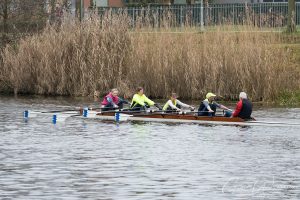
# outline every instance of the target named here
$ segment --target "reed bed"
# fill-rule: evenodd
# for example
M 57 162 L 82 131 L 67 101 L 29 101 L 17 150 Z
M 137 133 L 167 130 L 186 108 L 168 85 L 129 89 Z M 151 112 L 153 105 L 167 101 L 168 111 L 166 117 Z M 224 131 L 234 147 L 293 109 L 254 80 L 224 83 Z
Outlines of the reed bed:
M 129 17 L 124 14 L 113 14 L 109 13 L 101 18 L 92 16 L 87 20 L 80 22 L 69 19 L 65 19 L 60 26 L 49 26 L 41 33 L 21 40 L 17 46 L 8 46 L 2 51 L 0 66 L 0 91 L 31 94 L 62 95 L 85 96 L 93 94 L 94 90 L 99 90 L 101 94 L 105 94 L 111 88 L 118 87 L 120 91 L 128 96 L 132 95 L 137 86 L 143 86 L 147 95 L 153 98 L 165 98 L 172 92 L 177 92 L 183 99 L 202 99 L 207 92 L 213 92 L 219 95 L 230 98 L 236 98 L 240 91 L 246 91 L 253 100 L 273 101 L 283 91 L 294 91 L 299 90 L 300 84 L 299 66 L 294 64 L 292 53 L 289 48 L 283 48 L 276 45 L 281 42 L 281 34 L 256 32 L 252 26 L 241 26 L 239 31 L 231 32 L 217 29 L 211 32 L 197 32 L 193 27 L 187 26 L 182 27 L 178 30 L 170 27 L 167 20 L 163 28 L 155 29 L 148 24 L 133 28 Z

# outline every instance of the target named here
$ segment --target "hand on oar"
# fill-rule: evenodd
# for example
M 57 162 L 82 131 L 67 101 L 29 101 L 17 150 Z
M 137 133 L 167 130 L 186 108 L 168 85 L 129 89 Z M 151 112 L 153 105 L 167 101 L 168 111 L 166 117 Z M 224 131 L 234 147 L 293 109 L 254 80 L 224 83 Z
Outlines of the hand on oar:
M 154 106 L 158 108 L 160 110 L 162 110 L 162 107 L 157 103 L 155 103 Z
M 191 106 L 189 107 L 191 111 L 194 111 L 195 109 L 195 107 Z

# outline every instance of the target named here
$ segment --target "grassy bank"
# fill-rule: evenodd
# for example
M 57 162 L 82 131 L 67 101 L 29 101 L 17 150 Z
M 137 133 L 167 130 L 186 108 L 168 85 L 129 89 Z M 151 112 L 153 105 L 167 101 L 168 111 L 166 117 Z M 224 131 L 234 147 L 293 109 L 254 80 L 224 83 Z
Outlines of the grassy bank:
M 276 100 L 276 104 L 282 106 L 287 106 L 285 105 L 294 106 L 299 106 L 300 104 L 300 91 L 281 91 Z
M 181 27 L 179 32 L 167 27 L 156 32 L 146 27 L 132 29 L 126 16 L 108 16 L 101 21 L 96 17 L 82 23 L 68 21 L 60 27 L 48 27 L 43 33 L 22 39 L 18 46 L 9 46 L 3 51 L 0 76 L 0 92 L 8 92 L 38 94 L 84 96 L 92 94 L 96 89 L 105 94 L 110 88 L 117 87 L 124 93 L 131 96 L 137 86 L 145 87 L 147 95 L 156 98 L 166 97 L 172 91 L 179 93 L 181 98 L 192 99 L 202 98 L 207 92 L 212 91 L 229 99 L 236 98 L 240 91 L 247 91 L 253 100 L 274 101 L 285 91 L 300 91 L 300 74 L 298 58 L 298 46 L 292 49 L 293 41 L 286 46 L 285 36 L 277 33 L 253 31 L 253 27 L 242 27 L 243 31 L 229 32 L 217 29 L 213 31 L 200 33 L 188 27 Z

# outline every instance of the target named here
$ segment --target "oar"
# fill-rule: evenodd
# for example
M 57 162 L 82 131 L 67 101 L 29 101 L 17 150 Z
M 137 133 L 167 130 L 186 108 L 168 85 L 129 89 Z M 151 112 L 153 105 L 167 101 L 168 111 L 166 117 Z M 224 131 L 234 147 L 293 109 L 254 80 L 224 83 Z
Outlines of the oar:
M 161 112 L 163 111 L 149 110 L 136 110 L 120 109 L 116 109 L 114 110 L 110 110 L 97 112 L 100 113 L 150 113 L 157 112 Z
M 133 114 L 165 114 L 182 114 L 182 115 L 194 113 L 208 113 L 208 111 L 196 111 L 198 112 L 192 111 L 182 111 L 166 110 L 162 111 L 164 110 L 112 110 L 108 111 L 101 111 L 98 113 L 116 113 Z
M 26 111 L 23 112 L 23 115 L 25 122 L 28 122 L 29 119 L 34 118 L 46 118 L 52 121 L 53 124 L 56 124 L 58 122 L 63 122 L 68 118 L 72 116 L 78 115 L 77 111 L 75 114 L 74 111 L 71 114 L 70 111 L 62 113 L 52 113 L 42 112 L 26 110 Z
M 160 110 L 162 110 L 162 106 L 161 108 L 160 104 L 156 103 L 153 105 L 158 108 Z
M 176 114 L 180 113 L 184 114 L 191 113 L 209 113 L 209 111 L 184 111 L 170 110 L 154 110 L 156 111 L 151 111 L 153 112 L 168 113 L 176 113 L 174 114 L 178 113 Z
M 90 107 L 91 108 L 87 107 L 86 108 L 80 107 L 76 107 L 78 108 L 72 109 L 57 110 L 46 111 L 42 111 L 42 113 L 56 113 L 65 112 L 78 111 L 85 110 L 83 109 L 93 110 L 102 109 L 99 107 L 94 108 Z
M 85 110 L 83 109 L 93 110 L 102 109 L 99 107 L 93 108 L 89 107 L 91 108 L 85 107 L 87 108 L 79 107 L 75 107 L 77 108 L 69 109 L 57 110 L 43 111 L 39 111 L 25 110 L 24 113 L 24 117 L 33 117 L 37 115 L 35 114 L 50 114 L 55 113 L 72 112 L 79 112 Z
M 101 108 L 91 108 L 85 107 L 87 108 L 77 107 L 79 108 L 71 109 L 56 110 L 46 111 L 37 111 L 25 110 L 23 113 L 23 115 L 24 119 L 27 123 L 30 118 L 35 118 L 43 116 L 45 116 L 50 119 L 51 119 L 52 123 L 55 124 L 58 122 L 63 122 L 68 118 L 74 116 L 78 116 L 83 115 L 83 117 L 92 117 L 96 115 L 98 113 L 94 110 L 100 109 L 101 110 Z M 112 110 L 114 111 L 112 112 L 120 112 L 120 109 L 116 110 Z M 103 112 L 111 112 L 113 111 L 101 111 Z
M 101 111 L 98 113 L 157 113 L 170 114 L 174 113 L 172 114 L 179 114 L 196 113 L 207 113 L 210 111 L 182 111 L 166 110 L 135 110 L 119 109 L 120 110 L 114 109 L 116 110 Z
M 66 112 L 79 111 L 80 109 L 81 108 L 77 108 L 75 109 L 71 109 L 57 110 L 45 111 L 41 111 L 41 113 L 57 113 Z
M 185 113 L 212 113 L 214 112 L 204 111 L 189 111 L 187 112 Z M 224 111 L 218 111 L 220 110 L 216 111 L 215 113 L 220 113 Z
M 54 119 L 66 118 L 76 114 L 82 110 L 84 108 L 78 107 L 74 109 L 52 110 L 50 111 L 38 111 L 26 110 L 23 112 L 23 116 L 26 121 L 30 118 L 34 118 L 42 115 L 43 116 L 47 116 L 51 115 L 52 116 L 54 121 L 57 121 Z M 85 109 L 92 110 L 99 109 L 97 108 L 85 108 Z M 58 113 L 62 113 L 60 114 L 58 116 Z M 56 117 L 59 116 L 59 118 Z
M 169 116 L 174 116 L 183 115 L 187 114 L 181 111 L 169 112 L 158 111 L 148 112 L 133 111 L 125 112 L 120 111 L 118 112 L 113 112 L 111 113 L 115 113 L 114 118 L 114 120 L 117 122 L 126 121 L 131 117 L 133 117 L 146 116 L 144 117 L 156 115 Z M 129 115 L 131 114 L 135 113 L 133 112 L 138 112 L 142 115 Z M 224 116 L 222 115 L 215 115 L 218 116 Z M 202 112 L 206 112 L 208 111 L 204 111 Z M 216 116 L 211 116 L 214 117 Z

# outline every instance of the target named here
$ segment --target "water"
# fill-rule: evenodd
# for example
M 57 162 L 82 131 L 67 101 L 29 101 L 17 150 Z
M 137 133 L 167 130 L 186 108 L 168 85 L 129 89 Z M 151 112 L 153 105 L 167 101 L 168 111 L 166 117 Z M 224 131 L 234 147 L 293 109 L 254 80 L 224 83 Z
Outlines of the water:
M 49 117 L 37 118 L 25 122 L 21 113 L 28 108 L 35 110 L 53 110 L 71 108 L 82 105 L 87 101 L 80 99 L 58 98 L 22 98 L 0 97 L 0 199 L 184 199 L 188 200 L 197 199 L 300 199 L 300 137 L 298 127 L 266 127 L 206 126 L 190 124 L 132 123 L 125 123 L 119 124 L 72 118 L 68 118 L 65 123 L 52 124 Z M 259 118 L 268 116 L 267 120 L 288 121 L 292 120 L 300 122 L 300 108 L 286 109 L 273 108 L 256 110 L 253 115 Z

